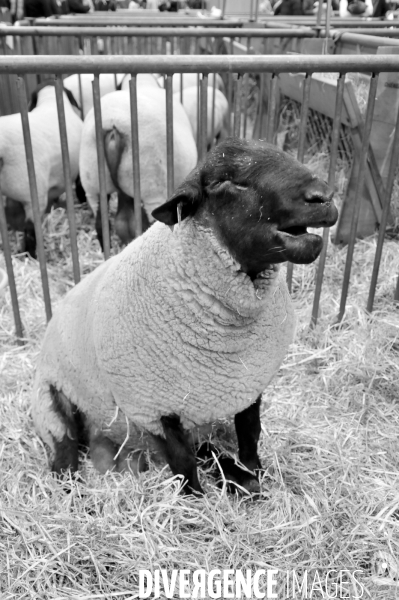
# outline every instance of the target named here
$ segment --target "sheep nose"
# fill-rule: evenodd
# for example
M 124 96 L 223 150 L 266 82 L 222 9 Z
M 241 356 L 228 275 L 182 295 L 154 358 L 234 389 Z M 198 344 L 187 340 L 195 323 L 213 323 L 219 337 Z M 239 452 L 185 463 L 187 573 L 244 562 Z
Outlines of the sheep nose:
M 334 192 L 322 181 L 322 185 L 316 186 L 309 189 L 305 192 L 304 197 L 306 202 L 311 203 L 317 203 L 322 204 L 331 202 L 333 198 Z

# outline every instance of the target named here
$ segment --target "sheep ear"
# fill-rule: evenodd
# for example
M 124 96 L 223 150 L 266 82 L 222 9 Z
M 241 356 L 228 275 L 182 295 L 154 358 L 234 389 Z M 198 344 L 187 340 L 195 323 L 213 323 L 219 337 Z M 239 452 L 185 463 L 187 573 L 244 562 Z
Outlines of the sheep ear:
M 39 92 L 36 91 L 32 92 L 30 100 L 28 106 L 28 112 L 30 112 L 34 109 L 36 108 L 37 104 L 38 97 L 38 93 Z
M 188 176 L 188 177 L 177 189 L 171 199 L 166 202 L 152 211 L 152 216 L 157 220 L 169 226 L 177 225 L 178 221 L 178 207 L 180 204 L 181 216 L 181 220 L 194 215 L 199 205 L 202 196 L 199 173 L 197 169 Z

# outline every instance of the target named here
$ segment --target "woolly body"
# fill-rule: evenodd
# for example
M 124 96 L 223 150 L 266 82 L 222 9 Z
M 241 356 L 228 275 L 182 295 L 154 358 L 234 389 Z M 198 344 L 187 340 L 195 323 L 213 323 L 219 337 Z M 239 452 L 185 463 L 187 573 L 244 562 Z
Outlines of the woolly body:
M 54 86 L 48 86 L 39 91 L 37 105 L 28 115 L 32 144 L 39 203 L 43 215 L 49 201 L 58 198 L 65 190 L 65 184 L 63 170 L 59 128 Z M 23 204 L 25 211 L 26 219 L 33 220 L 33 216 L 21 118 L 20 113 L 0 117 L 0 181 L 2 193 L 6 196 Z M 71 179 L 75 180 L 78 174 L 80 145 L 83 123 L 72 107 L 65 93 L 64 102 L 71 174 Z
M 48 326 L 37 369 L 32 413 L 38 433 L 50 447 L 66 433 L 53 408 L 48 386 L 53 385 L 85 414 L 89 425 L 106 430 L 106 436 L 118 444 L 124 441 L 129 421 L 130 445 L 139 446 L 141 431 L 162 435 L 160 416 L 177 414 L 185 430 L 233 415 L 252 404 L 268 384 L 278 369 L 293 338 L 295 317 L 285 282 L 275 269 L 270 280 L 257 279 L 253 282 L 240 270 L 240 266 L 220 244 L 210 230 L 196 224 L 195 218 L 187 219 L 172 233 L 167 226 L 157 223 L 121 253 L 104 263 L 68 293 L 55 312 Z
M 142 88 L 137 93 L 139 130 L 140 170 L 141 194 L 143 205 L 151 222 L 155 219 L 151 217 L 152 210 L 166 201 L 167 178 L 165 90 L 153 88 Z M 132 151 L 130 109 L 130 96 L 128 91 L 117 91 L 102 97 L 101 102 L 103 131 L 107 132 L 115 127 L 124 140 L 124 149 L 120 159 L 117 175 L 119 188 L 128 196 L 134 198 L 134 185 L 132 171 Z M 175 100 L 173 108 L 174 118 L 174 177 L 175 185 L 179 185 L 196 164 L 197 158 L 197 151 L 190 123 L 182 105 Z M 80 177 L 90 205 L 96 215 L 99 203 L 99 184 L 95 130 L 94 112 L 92 111 L 86 116 L 82 136 L 80 159 Z M 117 190 L 112 181 L 108 167 L 105 164 L 106 180 L 106 192 L 111 193 Z
M 136 77 L 137 87 L 141 89 L 146 87 L 150 87 L 159 88 L 161 87 L 158 82 L 157 78 L 151 74 L 138 74 Z M 126 74 L 120 84 L 120 90 L 129 90 L 129 83 L 131 78 L 131 74 Z
M 214 138 L 219 136 L 222 132 L 225 121 L 228 119 L 228 102 L 224 94 L 219 89 L 215 89 L 214 133 L 212 137 L 212 121 L 213 99 L 213 88 L 209 88 L 207 96 L 207 141 L 208 145 L 212 144 Z M 197 86 L 192 86 L 184 89 L 183 94 L 183 105 L 191 124 L 193 132 L 194 138 L 197 139 L 198 107 L 198 90 Z M 180 92 L 173 94 L 176 99 L 180 100 Z
M 183 80 L 183 89 L 188 88 L 193 86 L 198 87 L 199 78 L 197 73 L 184 73 L 182 78 L 180 74 L 175 74 L 172 81 L 173 94 L 181 90 L 181 83 Z M 217 74 L 208 74 L 208 87 L 215 87 L 224 93 L 225 91 L 225 87 L 222 79 L 220 75 L 216 73 Z M 161 75 L 159 79 L 163 86 L 163 78 Z
M 84 119 L 93 106 L 93 93 L 92 82 L 94 78 L 94 74 L 81 74 L 80 77 L 81 85 L 79 85 L 79 74 L 74 74 L 64 79 L 64 86 L 72 92 L 76 101 L 81 107 Z M 100 95 L 103 96 L 116 90 L 118 86 L 124 78 L 124 74 L 108 74 L 104 73 L 99 75 Z

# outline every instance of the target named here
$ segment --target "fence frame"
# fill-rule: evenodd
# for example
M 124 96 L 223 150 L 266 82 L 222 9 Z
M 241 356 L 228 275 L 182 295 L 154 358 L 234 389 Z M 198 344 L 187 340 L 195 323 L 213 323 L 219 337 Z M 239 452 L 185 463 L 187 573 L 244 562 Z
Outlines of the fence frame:
M 26 153 L 29 158 L 29 179 L 34 182 L 34 168 L 26 103 L 23 99 L 23 80 L 21 76 L 31 73 L 45 74 L 55 76 L 58 82 L 62 76 L 75 73 L 95 73 L 94 95 L 96 99 L 94 106 L 97 132 L 101 130 L 101 109 L 98 96 L 98 78 L 101 73 L 130 73 L 133 77 L 140 73 L 160 73 L 166 76 L 166 100 L 167 148 L 173 153 L 172 76 L 179 73 L 198 73 L 201 78 L 201 99 L 204 104 L 199 107 L 201 132 L 206 125 L 207 111 L 206 95 L 207 91 L 207 77 L 211 72 L 237 74 L 235 89 L 241 89 L 241 78 L 247 73 L 272 74 L 271 92 L 277 90 L 275 74 L 280 73 L 306 73 L 306 82 L 303 92 L 303 115 L 298 158 L 303 158 L 303 142 L 310 91 L 312 74 L 319 72 L 336 72 L 343 75 L 348 72 L 367 71 L 373 74 L 369 90 L 369 96 L 362 142 L 361 165 L 365 164 L 368 149 L 377 81 L 380 72 L 399 72 L 399 55 L 358 56 L 302 55 L 272 56 L 184 56 L 70 56 L 52 57 L 44 56 L 26 57 L 22 56 L 0 57 L 0 74 L 18 75 Z M 354 213 L 345 269 L 339 317 L 342 318 L 346 307 L 359 207 L 362 174 L 360 175 L 355 198 L 357 209 Z M 40 219 L 35 218 L 35 229 L 37 236 L 39 261 L 41 270 L 44 297 L 49 296 L 48 281 L 42 276 L 46 269 Z M 104 157 L 101 153 L 102 136 L 98 135 L 96 140 L 99 163 L 99 174 L 105 168 Z M 375 290 L 381 251 L 376 254 L 372 278 L 374 289 L 370 291 L 370 299 Z M 17 299 L 13 298 L 13 305 L 17 335 L 20 339 L 20 319 Z M 173 189 L 172 159 L 168 160 L 168 193 Z M 39 208 L 35 187 L 32 182 L 32 204 L 36 214 Z M 8 246 L 5 242 L 3 246 L 8 270 L 11 261 Z M 269 119 L 267 137 L 273 140 L 273 123 Z M 234 131 L 237 133 L 239 107 L 236 102 Z M 64 154 L 68 152 L 65 142 L 61 147 L 63 154 L 64 166 L 67 170 L 67 164 Z M 58 109 L 62 115 L 63 97 L 58 93 Z M 103 221 L 104 231 L 109 231 L 107 218 Z M 47 319 L 51 314 L 51 308 L 46 303 Z M 336 128 L 340 122 L 338 114 L 334 120 Z M 129 91 L 134 94 L 136 89 L 133 83 Z M 74 215 L 68 210 L 68 218 L 74 220 Z M 344 87 L 342 83 L 338 88 L 342 95 Z M 368 310 L 372 311 L 372 303 L 369 299 Z M 132 108 L 137 99 L 131 98 Z M 9 279 L 13 280 L 13 273 L 9 272 Z M 337 104 L 343 101 L 337 95 Z M 331 184 L 333 178 L 330 171 L 329 180 Z M 312 323 L 317 317 L 313 313 Z M 320 278 L 317 287 L 321 288 Z

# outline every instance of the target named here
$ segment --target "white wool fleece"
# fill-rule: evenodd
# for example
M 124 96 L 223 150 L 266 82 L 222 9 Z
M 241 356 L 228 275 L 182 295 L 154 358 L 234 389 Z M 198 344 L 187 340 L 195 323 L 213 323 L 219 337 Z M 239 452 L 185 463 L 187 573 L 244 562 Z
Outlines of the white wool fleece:
M 59 197 L 65 190 L 58 117 L 54 86 L 49 86 L 42 89 L 38 94 L 37 106 L 28 115 L 33 153 L 39 203 L 41 212 L 45 211 L 48 201 Z M 26 218 L 33 221 L 33 216 L 21 117 L 18 113 L 0 117 L 0 184 L 3 195 L 20 202 L 24 205 Z M 78 173 L 80 145 L 83 123 L 72 107 L 65 93 L 64 103 L 71 175 L 72 180 L 76 179 Z
M 48 326 L 38 364 L 33 401 L 33 418 L 39 434 L 52 447 L 53 438 L 60 440 L 66 432 L 52 408 L 49 384 L 60 390 L 85 414 L 90 425 L 102 428 L 110 439 L 121 445 L 128 431 L 138 445 L 141 431 L 163 435 L 160 419 L 163 415 L 179 415 L 183 428 L 188 429 L 236 414 L 255 402 L 277 371 L 293 338 L 295 326 L 294 312 L 286 285 L 275 267 L 254 282 L 240 270 L 240 266 L 218 242 L 211 231 L 198 225 L 194 219 L 188 217 L 173 232 L 165 224 L 157 223 L 120 253 L 103 264 L 69 292 L 57 308 Z

